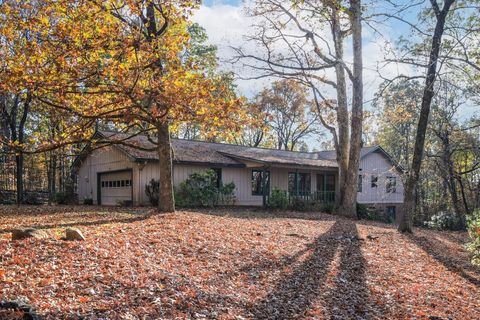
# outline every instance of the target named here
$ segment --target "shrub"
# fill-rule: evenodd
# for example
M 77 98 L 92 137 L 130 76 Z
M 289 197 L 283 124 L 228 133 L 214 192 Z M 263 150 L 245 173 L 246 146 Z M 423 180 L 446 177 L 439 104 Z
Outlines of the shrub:
M 157 180 L 151 179 L 149 183 L 149 184 L 146 185 L 145 192 L 148 198 L 151 205 L 155 207 L 158 206 L 159 198 L 159 181 Z
M 440 230 L 463 230 L 465 227 L 463 222 L 461 218 L 454 213 L 445 211 L 440 211 L 431 217 L 429 221 L 426 222 L 426 226 L 433 229 Z
M 93 199 L 91 198 L 84 198 L 83 203 L 85 205 L 93 205 Z
M 288 207 L 289 203 L 288 197 L 286 192 L 277 188 L 273 188 L 269 197 L 267 205 L 272 208 L 285 209 Z
M 175 194 L 176 204 L 181 207 L 212 207 L 220 204 L 224 204 L 225 201 L 230 202 L 234 201 L 234 195 L 235 184 L 232 182 L 223 186 L 222 183 L 218 189 L 217 187 L 216 174 L 213 170 L 205 170 L 207 171 L 193 173 L 175 189 Z
M 218 194 L 219 198 L 218 203 L 224 205 L 232 205 L 235 203 L 236 199 L 234 195 L 235 186 L 234 182 L 230 182 L 230 183 L 223 185 L 223 182 L 220 186 L 220 188 Z
M 391 217 L 387 215 L 383 212 L 374 208 L 373 209 L 363 204 L 357 203 L 356 207 L 357 209 L 357 218 L 363 220 L 367 220 L 378 221 L 386 223 L 391 223 L 393 222 Z
M 330 214 L 333 213 L 335 207 L 334 203 L 321 203 L 320 206 L 319 211 Z
M 472 257 L 472 263 L 476 265 L 480 266 L 480 209 L 476 209 L 472 214 L 467 220 L 469 237 L 473 240 L 467 244 L 466 248 L 470 253 Z
M 54 202 L 58 204 L 71 204 L 75 203 L 75 194 L 74 194 L 71 192 L 66 191 L 64 192 L 59 192 L 55 193 L 54 198 Z
M 306 211 L 311 210 L 313 209 L 312 205 L 306 202 L 305 199 L 303 199 L 299 197 L 293 197 L 289 205 L 290 209 L 297 211 Z

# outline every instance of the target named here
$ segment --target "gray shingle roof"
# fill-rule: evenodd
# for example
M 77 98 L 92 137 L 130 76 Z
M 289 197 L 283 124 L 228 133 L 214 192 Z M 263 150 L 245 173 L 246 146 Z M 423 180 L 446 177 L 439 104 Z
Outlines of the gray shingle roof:
M 172 143 L 174 156 L 174 161 L 180 163 L 204 163 L 231 166 L 244 166 L 242 161 L 251 161 L 269 164 L 302 166 L 323 167 L 339 167 L 334 159 L 326 159 L 319 157 L 318 153 L 310 152 L 301 152 L 262 148 L 258 148 L 228 144 L 189 140 L 176 139 L 172 139 Z M 124 140 L 130 144 L 144 148 L 153 148 L 154 146 L 147 138 L 146 136 L 140 135 L 127 139 L 129 136 L 125 134 L 116 133 L 101 131 L 100 134 L 106 138 L 113 141 Z M 155 151 L 150 151 L 140 150 L 131 146 L 119 144 L 118 147 L 135 160 L 159 160 Z

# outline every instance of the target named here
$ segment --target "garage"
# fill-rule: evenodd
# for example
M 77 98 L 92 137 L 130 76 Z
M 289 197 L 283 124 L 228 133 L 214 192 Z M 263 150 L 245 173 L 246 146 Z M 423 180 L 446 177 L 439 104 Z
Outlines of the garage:
M 132 205 L 132 195 L 133 191 L 132 184 L 132 169 L 127 170 L 106 172 L 98 173 L 99 178 L 98 199 L 100 199 L 99 204 L 104 205 L 109 205 L 113 206 L 118 205 Z

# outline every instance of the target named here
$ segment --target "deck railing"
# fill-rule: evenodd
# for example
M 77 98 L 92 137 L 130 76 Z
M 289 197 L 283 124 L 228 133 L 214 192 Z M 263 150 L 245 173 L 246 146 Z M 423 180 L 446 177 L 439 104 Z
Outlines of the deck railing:
M 294 201 L 301 201 L 305 203 L 312 204 L 316 203 L 321 204 L 327 204 L 335 202 L 335 191 L 322 191 L 306 192 L 290 193 L 285 190 L 281 190 L 287 198 L 290 205 Z M 267 200 L 268 202 L 268 195 Z

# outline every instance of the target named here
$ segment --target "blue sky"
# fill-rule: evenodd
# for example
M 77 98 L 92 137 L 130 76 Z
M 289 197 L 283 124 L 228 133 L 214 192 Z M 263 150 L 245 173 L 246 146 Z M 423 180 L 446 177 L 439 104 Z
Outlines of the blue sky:
M 206 29 L 210 42 L 218 47 L 218 55 L 223 68 L 234 71 L 239 75 L 244 75 L 245 71 L 240 66 L 234 66 L 227 62 L 234 54 L 230 47 L 243 47 L 251 52 L 258 52 L 258 47 L 244 39 L 250 33 L 251 20 L 243 14 L 243 0 L 204 0 L 202 6 L 194 15 L 193 20 L 201 25 Z M 377 72 L 377 65 L 385 59 L 386 49 L 390 44 L 394 46 L 400 36 L 411 37 L 409 25 L 397 20 L 389 20 L 383 25 L 378 26 L 383 35 L 377 35 L 369 26 L 364 25 L 364 93 L 367 109 L 372 108 L 368 101 L 372 99 L 379 86 L 383 81 Z M 260 80 L 237 80 L 239 93 L 249 97 L 253 96 L 264 87 L 269 86 L 273 79 L 262 79 Z M 391 78 L 398 74 L 415 74 L 414 70 L 408 66 L 391 64 L 381 71 L 382 75 Z M 379 12 L 386 12 L 386 8 L 380 6 L 386 2 L 367 0 L 369 9 Z M 461 111 L 462 118 L 469 117 L 480 111 L 478 106 L 470 106 Z M 419 6 L 405 13 L 404 17 L 412 23 L 416 22 Z M 318 147 L 318 142 L 308 139 L 309 148 Z

